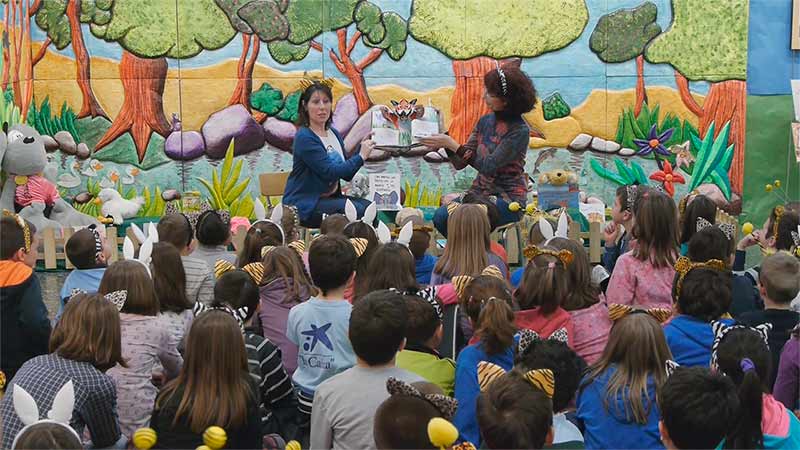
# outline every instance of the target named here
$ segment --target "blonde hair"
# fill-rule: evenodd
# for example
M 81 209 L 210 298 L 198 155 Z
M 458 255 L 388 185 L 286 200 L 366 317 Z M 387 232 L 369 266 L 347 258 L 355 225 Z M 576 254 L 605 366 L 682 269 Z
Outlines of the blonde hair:
M 455 209 L 448 219 L 448 240 L 443 253 L 434 267 L 434 273 L 450 277 L 461 275 L 477 276 L 488 264 L 488 254 L 490 247 L 490 226 L 488 216 L 485 208 L 475 204 L 463 204 Z
M 764 259 L 761 266 L 761 270 L 759 279 L 764 288 L 769 299 L 778 303 L 789 303 L 797 296 L 800 289 L 800 262 L 792 255 L 784 251 L 780 251 Z

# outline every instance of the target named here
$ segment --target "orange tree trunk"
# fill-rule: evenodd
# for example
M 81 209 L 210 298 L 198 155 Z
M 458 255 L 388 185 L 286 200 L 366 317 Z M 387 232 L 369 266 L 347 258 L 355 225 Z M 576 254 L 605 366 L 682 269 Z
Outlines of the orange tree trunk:
M 460 61 L 453 61 L 452 65 L 456 80 L 456 84 L 451 103 L 451 122 L 447 133 L 461 144 L 466 142 L 473 128 L 482 115 L 488 114 L 490 110 L 483 100 L 484 88 L 483 77 L 487 72 L 496 68 L 497 60 L 487 57 L 479 57 L 468 60 Z
M 250 95 L 252 94 L 253 80 L 252 81 L 254 67 L 260 51 L 260 41 L 257 36 L 251 36 L 243 33 L 243 50 L 239 62 L 237 72 L 238 81 L 233 93 L 227 105 L 241 104 L 251 112 Z M 252 49 L 249 59 L 247 59 L 247 53 Z
M 361 32 L 355 32 L 348 43 L 347 41 L 347 32 L 346 28 L 337 29 L 337 36 L 339 56 L 331 49 L 329 52 L 329 57 L 340 72 L 346 76 L 350 82 L 353 90 L 353 94 L 357 104 L 359 114 L 365 113 L 373 104 L 369 96 L 365 82 L 363 73 L 364 69 L 377 60 L 384 51 L 378 48 L 371 49 L 363 59 L 356 63 L 351 58 L 351 54 L 357 42 L 361 36 Z
M 638 116 L 640 113 L 643 105 L 647 100 L 644 78 L 643 74 L 644 70 L 644 55 L 639 55 L 636 59 L 637 74 L 636 93 L 636 100 L 634 112 L 634 116 Z
M 91 67 L 90 58 L 83 39 L 80 21 L 79 22 L 80 8 L 79 1 L 70 1 L 67 3 L 66 14 L 70 23 L 71 43 L 75 57 L 77 69 L 76 80 L 82 94 L 82 104 L 80 109 L 76 116 L 77 118 L 102 116 L 107 118 L 107 115 L 99 104 L 93 92 L 91 85 Z
M 728 80 L 712 84 L 703 106 L 703 114 L 701 118 L 699 132 L 703 137 L 712 121 L 715 123 L 715 133 L 719 133 L 727 122 L 731 121 L 729 144 L 734 144 L 734 156 L 729 173 L 732 190 L 741 195 L 743 186 L 745 141 L 746 97 L 746 82 L 741 80 Z
M 123 51 L 120 67 L 120 76 L 123 86 L 125 98 L 121 109 L 109 129 L 97 144 L 95 150 L 98 151 L 126 132 L 130 132 L 133 138 L 140 163 L 144 158 L 152 132 L 156 132 L 166 137 L 170 131 L 170 126 L 164 114 L 162 100 L 168 66 L 165 58 L 149 59 L 140 58 L 127 51 Z

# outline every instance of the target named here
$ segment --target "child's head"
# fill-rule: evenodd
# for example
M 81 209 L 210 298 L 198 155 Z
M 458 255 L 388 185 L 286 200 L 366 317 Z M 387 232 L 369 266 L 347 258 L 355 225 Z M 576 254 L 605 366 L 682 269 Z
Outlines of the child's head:
M 359 360 L 370 366 L 381 366 L 393 362 L 397 352 L 403 349 L 406 334 L 408 317 L 403 296 L 395 291 L 382 290 L 369 293 L 353 306 L 349 324 L 349 338 L 355 353 Z
M 762 395 L 770 390 L 768 385 L 770 378 L 772 357 L 767 342 L 768 327 L 761 325 L 757 329 L 741 326 L 727 327 L 718 323 L 714 323 L 715 340 L 712 346 L 712 369 L 728 376 L 737 387 L 741 407 L 736 421 L 732 424 L 726 443 L 729 448 L 763 448 L 763 436 L 761 427 L 762 417 Z
M 556 251 L 549 248 L 540 248 L 532 246 L 525 249 L 526 256 L 529 260 L 519 287 L 515 293 L 515 298 L 521 309 L 526 310 L 538 307 L 543 314 L 548 315 L 557 310 L 566 299 L 569 294 L 571 288 L 566 267 L 572 262 L 572 253 L 567 250 Z
M 535 340 L 524 348 L 520 348 L 520 352 L 515 356 L 515 367 L 525 372 L 536 369 L 551 369 L 555 383 L 552 401 L 554 414 L 566 409 L 575 395 L 586 367 L 586 362 L 564 343 L 553 339 L 546 340 Z
M 611 216 L 614 223 L 619 224 L 629 223 L 634 218 L 634 205 L 638 196 L 639 185 L 625 185 L 617 188 L 614 203 L 611 212 Z
M 430 247 L 431 235 L 430 231 L 423 229 L 415 229 L 413 232 L 412 237 L 409 243 L 408 247 L 415 259 L 422 259 Z
M 538 220 L 535 220 L 529 231 L 528 242 L 529 245 L 544 246 L 547 240 L 542 233 L 540 228 L 540 224 Z M 558 227 L 557 221 L 551 218 L 544 218 L 551 226 L 554 230 Z
M 120 320 L 118 311 L 116 306 L 99 294 L 79 294 L 72 297 L 65 307 L 61 318 L 54 329 L 49 342 L 49 351 L 66 359 L 82 362 L 87 362 L 102 372 L 104 372 L 118 364 L 127 368 L 126 363 L 122 356 Z
M 635 224 L 633 228 L 633 236 L 638 240 L 632 255 L 639 260 L 649 262 L 656 268 L 660 268 L 672 266 L 677 258 L 678 250 L 678 237 L 677 214 L 676 205 L 671 197 L 652 189 L 646 189 L 639 197 L 634 207 L 635 211 Z
M 711 372 L 708 368 L 698 367 L 678 367 L 668 378 L 657 394 L 657 402 L 662 415 L 659 425 L 662 440 L 668 449 L 715 449 L 726 436 L 739 413 L 739 400 L 736 387 L 730 379 L 722 374 Z
M 800 224 L 800 216 L 797 212 L 787 208 L 780 204 L 773 209 L 761 232 L 761 236 L 763 236 L 762 245 L 777 250 L 791 250 L 795 244 L 791 234 L 793 231 L 796 233 Z
M 67 425 L 53 422 L 54 421 L 43 421 L 26 427 L 15 439 L 14 450 L 28 450 L 47 449 L 70 450 L 81 450 L 84 448 L 76 432 Z
M 243 267 L 248 264 L 261 261 L 261 249 L 265 246 L 280 246 L 284 244 L 283 235 L 280 228 L 276 224 L 263 220 L 255 223 L 248 229 L 243 243 L 238 255 L 236 265 L 238 267 Z
M 721 260 L 713 260 L 701 262 L 691 262 L 685 257 L 681 257 L 676 265 L 677 271 L 673 285 L 673 294 L 678 312 L 706 322 L 718 319 L 724 314 L 728 312 L 732 301 L 732 287 L 731 274 Z
M 403 295 L 408 316 L 406 336 L 408 347 L 438 348 L 442 339 L 443 325 L 433 305 L 420 297 L 415 295 Z
M 401 244 L 392 242 L 378 246 L 372 257 L 370 265 L 372 269 L 367 275 L 367 292 L 372 292 L 378 290 L 393 288 L 403 292 L 415 290 L 419 287 L 416 279 L 416 275 L 414 258 L 407 247 Z
M 371 258 L 380 244 L 375 231 L 372 226 L 360 221 L 348 223 L 343 232 L 346 238 L 359 238 L 366 239 L 368 244 L 365 250 L 357 258 L 355 268 L 354 293 L 354 298 L 358 299 L 370 292 L 367 289 L 368 275 L 372 269 Z
M 244 318 L 245 322 L 249 321 L 259 308 L 260 296 L 258 286 L 253 280 L 250 274 L 242 270 L 238 269 L 226 272 L 220 277 L 217 280 L 214 287 L 214 301 L 212 306 L 230 306 L 234 311 L 247 306 L 247 314 Z
M 734 241 L 728 238 L 722 230 L 715 226 L 702 229 L 702 230 L 695 233 L 689 241 L 687 255 L 692 261 L 697 262 L 707 261 L 713 259 L 717 259 L 729 264 L 734 250 Z
M 226 221 L 214 210 L 209 210 L 204 212 L 198 217 L 196 225 L 196 238 L 200 244 L 208 246 L 217 246 L 226 245 L 230 242 L 231 232 L 230 223 Z
M 650 376 L 655 382 L 656 387 L 660 387 L 666 379 L 665 364 L 672 356 L 660 323 L 648 314 L 642 313 L 632 313 L 616 321 L 611 330 L 608 342 L 599 360 L 591 366 L 589 378 L 593 380 L 603 375 L 610 366 L 616 367 L 617 373 L 606 386 L 606 410 L 612 406 L 608 405 L 619 396 L 625 395 L 625 414 L 629 421 L 646 424 L 650 409 L 654 406 L 648 397 L 647 388 Z
M 321 222 L 320 229 L 320 233 L 324 235 L 335 234 L 342 234 L 344 229 L 348 225 L 349 221 L 345 215 L 341 214 L 333 214 L 325 217 Z
M 501 376 L 490 384 L 478 397 L 476 412 L 481 437 L 486 447 L 492 449 L 540 449 L 553 442 L 553 409 L 552 402 L 545 392 L 531 385 L 522 373 L 515 370 Z
M 491 355 L 503 352 L 513 343 L 513 337 L 517 330 L 514 324 L 514 314 L 511 306 L 512 302 L 512 295 L 507 282 L 503 279 L 490 275 L 481 275 L 471 280 L 459 294 L 460 302 L 475 329 L 475 334 L 479 336 L 486 352 Z
M 189 219 L 186 215 L 179 213 L 174 213 L 163 216 L 157 225 L 157 231 L 160 242 L 169 242 L 179 249 L 182 253 L 191 250 L 192 243 L 194 234 L 192 225 Z
M 689 242 L 692 237 L 697 231 L 697 226 L 698 218 L 702 218 L 713 225 L 716 221 L 717 206 L 711 199 L 703 195 L 695 195 L 692 199 L 687 201 L 688 205 L 682 215 L 681 220 L 681 235 L 680 242 L 681 244 Z
M 100 232 L 96 226 L 91 225 L 87 228 L 81 229 L 73 234 L 67 241 L 65 247 L 65 253 L 71 263 L 78 269 L 88 269 L 104 267 L 111 256 L 112 250 L 104 234 Z
M 324 296 L 329 291 L 343 288 L 353 274 L 356 264 L 356 253 L 352 243 L 344 237 L 336 235 L 322 235 L 311 243 L 309 251 L 309 271 L 314 284 Z
M 584 247 L 578 242 L 574 240 L 563 238 L 555 238 L 550 241 L 548 245 L 557 251 L 566 250 L 572 253 L 572 262 L 566 266 L 566 270 L 569 284 L 569 292 L 561 305 L 566 311 L 571 311 L 583 309 L 595 304 L 599 301 L 600 289 L 592 281 L 592 268 L 587 254 Z
M 186 277 L 179 250 L 173 245 L 167 242 L 156 242 L 153 247 L 151 266 L 154 291 L 159 303 L 161 312 L 171 311 L 178 313 L 191 308 L 192 304 L 186 294 Z
M 0 220 L 0 259 L 5 260 L 12 260 L 23 263 L 31 267 L 35 267 L 38 256 L 38 238 L 36 235 L 36 226 L 15 214 L 8 215 L 4 210 L 3 216 Z
M 316 294 L 316 290 L 312 283 L 301 258 L 296 251 L 286 246 L 276 247 L 265 254 L 263 260 L 264 276 L 261 283 L 262 286 L 274 282 L 275 280 L 282 279 L 286 287 L 284 302 L 289 303 L 295 303 L 306 300 L 308 296 Z
M 153 281 L 146 267 L 138 261 L 130 260 L 122 260 L 111 264 L 105 272 L 99 285 L 98 292 L 103 295 L 118 291 L 127 291 L 126 301 L 120 312 L 125 313 L 148 316 L 156 316 L 160 311 L 160 305 L 154 289 Z
M 434 273 L 441 274 L 450 277 L 460 275 L 478 275 L 488 264 L 488 253 L 490 246 L 490 225 L 485 205 L 463 204 L 454 209 L 448 218 L 448 240 L 443 253 L 434 267 Z
M 379 407 L 375 413 L 374 426 L 374 437 L 377 447 L 381 449 L 434 449 L 428 433 L 428 425 L 431 419 L 438 417 L 450 419 L 452 415 L 451 410 L 455 410 L 455 400 L 443 395 L 441 389 L 429 382 L 420 382 L 409 384 L 390 378 L 386 385 L 390 395 Z
M 788 304 L 795 299 L 800 291 L 800 261 L 789 253 L 782 251 L 767 257 L 762 263 L 759 279 L 761 294 L 765 299 L 777 304 Z
M 485 205 L 486 209 L 486 214 L 489 220 L 490 231 L 496 230 L 500 223 L 500 216 L 499 211 L 495 203 L 483 196 L 468 193 L 463 196 L 463 203 L 466 204 Z

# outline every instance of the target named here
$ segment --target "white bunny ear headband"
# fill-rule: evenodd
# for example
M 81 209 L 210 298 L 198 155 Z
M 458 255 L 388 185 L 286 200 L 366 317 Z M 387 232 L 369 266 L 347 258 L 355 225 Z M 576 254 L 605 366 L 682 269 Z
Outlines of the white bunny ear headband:
M 272 211 L 269 219 L 266 218 L 266 211 L 260 200 L 254 201 L 254 213 L 257 219 L 251 226 L 251 227 L 261 222 L 270 223 L 276 226 L 280 231 L 282 240 L 282 244 L 286 243 L 286 237 L 285 232 L 281 224 L 283 217 L 283 204 L 279 203 L 271 209 Z M 294 215 L 297 219 L 297 214 Z
M 153 243 L 159 242 L 159 238 L 156 223 L 150 222 L 145 225 L 144 230 L 134 223 L 131 224 L 131 229 L 134 235 L 138 241 L 141 246 L 149 237 Z
M 369 225 L 374 229 L 373 224 L 377 215 L 377 211 L 375 203 L 371 203 L 366 209 L 360 221 Z M 351 223 L 359 221 L 356 206 L 347 198 L 345 205 L 345 216 Z
M 562 212 L 558 220 L 557 228 L 554 232 L 552 225 L 545 219 L 543 217 L 539 219 L 539 226 L 540 232 L 545 239 L 545 245 L 547 245 L 555 238 L 568 238 L 568 219 L 566 213 Z
M 46 419 L 40 419 L 40 412 L 37 404 L 33 397 L 21 387 L 17 384 L 14 384 L 13 391 L 13 403 L 15 411 L 24 426 L 17 434 L 13 441 L 11 448 L 16 448 L 18 440 L 30 427 L 42 423 L 50 423 L 59 425 L 70 431 L 77 441 L 81 442 L 80 435 L 70 426 L 75 400 L 74 386 L 71 379 L 59 389 L 54 398 L 52 408 L 47 414 Z
M 406 247 L 409 246 L 413 233 L 413 222 L 407 222 L 399 231 L 396 242 Z M 388 227 L 382 222 L 379 223 L 376 229 L 376 233 L 378 240 L 381 244 L 387 244 L 392 242 L 392 234 Z
M 155 232 L 155 226 L 151 230 L 151 234 L 143 241 L 139 249 L 139 254 L 138 258 L 134 258 L 135 252 L 133 243 L 130 237 L 126 236 L 123 243 L 123 255 L 125 260 L 131 260 L 136 261 L 144 265 L 147 271 L 148 275 L 152 276 L 150 269 L 150 265 L 154 242 L 156 242 L 158 238 L 157 232 Z

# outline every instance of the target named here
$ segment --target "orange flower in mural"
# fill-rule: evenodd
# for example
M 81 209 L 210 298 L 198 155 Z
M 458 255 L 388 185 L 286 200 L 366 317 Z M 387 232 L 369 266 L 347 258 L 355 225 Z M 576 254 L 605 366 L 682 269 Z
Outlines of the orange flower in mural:
M 674 196 L 675 191 L 674 188 L 674 184 L 685 184 L 686 182 L 685 178 L 678 173 L 673 172 L 673 169 L 671 165 L 668 161 L 664 161 L 664 165 L 663 170 L 657 171 L 650 175 L 651 180 L 662 182 L 665 190 L 670 196 Z

